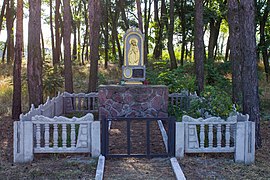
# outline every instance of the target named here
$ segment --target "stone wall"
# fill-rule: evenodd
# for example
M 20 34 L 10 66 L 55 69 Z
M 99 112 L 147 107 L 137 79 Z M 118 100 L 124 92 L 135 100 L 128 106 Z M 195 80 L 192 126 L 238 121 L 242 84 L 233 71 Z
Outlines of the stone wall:
M 168 88 L 165 86 L 159 86 L 137 85 L 127 85 L 123 86 L 115 85 L 101 85 L 98 92 L 99 100 L 99 118 L 110 117 L 160 117 L 160 118 L 164 117 L 168 117 Z

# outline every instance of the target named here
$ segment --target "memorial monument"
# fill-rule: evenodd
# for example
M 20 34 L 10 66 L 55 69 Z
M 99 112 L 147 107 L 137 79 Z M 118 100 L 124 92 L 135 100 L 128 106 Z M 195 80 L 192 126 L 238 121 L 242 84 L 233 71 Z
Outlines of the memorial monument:
M 161 118 L 168 117 L 168 87 L 163 85 L 143 85 L 142 81 L 145 81 L 146 71 L 144 63 L 144 36 L 139 29 L 135 28 L 130 28 L 124 36 L 124 64 L 122 67 L 122 78 L 124 82 L 119 85 L 100 85 L 98 93 L 99 99 L 99 114 L 100 120 L 104 118 L 113 117 L 159 117 Z
M 132 28 L 128 30 L 124 36 L 124 64 L 122 67 L 122 78 L 125 82 L 127 84 L 142 84 L 142 83 L 145 79 L 145 75 L 144 54 L 144 36 L 138 28 Z

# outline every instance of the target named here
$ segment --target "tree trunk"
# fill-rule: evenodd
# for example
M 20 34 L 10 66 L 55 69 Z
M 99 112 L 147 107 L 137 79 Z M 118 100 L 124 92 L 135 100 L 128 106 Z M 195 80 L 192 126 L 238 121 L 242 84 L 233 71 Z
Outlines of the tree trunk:
M 55 42 L 56 40 L 55 49 L 55 59 L 53 59 L 53 64 L 55 65 L 60 63 L 61 51 L 61 44 L 60 27 L 60 11 L 59 13 L 60 7 L 60 0 L 55 0 Z
M 118 32 L 116 28 L 115 30 L 115 34 L 117 47 L 119 56 L 119 67 L 121 68 L 123 64 L 123 58 L 122 54 L 120 41 L 118 37 Z
M 171 69 L 176 69 L 177 67 L 176 57 L 175 57 L 173 45 L 173 39 L 174 23 L 174 0 L 170 0 L 170 10 L 169 12 L 170 22 L 168 26 L 168 51 L 170 56 L 171 64 Z
M 164 25 L 166 21 L 167 18 L 166 17 L 167 12 L 166 11 L 166 7 L 165 0 L 161 0 L 161 13 L 160 20 L 158 20 L 159 27 L 158 30 L 158 36 L 156 37 L 155 44 L 154 52 L 153 52 L 155 60 L 156 59 L 160 59 L 162 55 L 163 43 L 162 45 L 163 33 Z M 158 2 L 155 3 L 158 4 Z
M 125 8 L 124 10 L 125 6 L 125 1 L 123 0 L 119 0 L 119 6 L 121 13 L 122 20 L 123 20 L 125 25 L 123 30 L 126 31 L 129 29 L 129 22 L 127 16 L 126 18 Z M 107 7 L 109 3 L 106 2 L 107 6 L 106 4 Z
M 74 28 L 73 31 L 73 46 L 72 55 L 72 59 L 73 61 L 77 60 L 77 47 L 78 49 L 77 44 L 77 29 L 76 25 L 72 28 Z
M 22 41 L 23 35 L 23 0 L 17 0 L 17 11 L 16 18 L 17 16 L 16 27 L 16 39 L 15 54 L 15 58 L 13 72 L 13 89 L 12 118 L 14 120 L 19 120 L 19 117 L 22 111 L 21 104 L 22 89 L 21 82 L 21 69 L 22 59 L 23 43 L 23 39 Z
M 78 60 L 78 62 L 81 63 L 81 29 L 80 31 L 81 26 L 81 22 L 79 20 L 77 29 L 78 33 L 78 44 L 77 53 L 78 55 L 77 54 Z
M 89 33 L 85 32 L 83 44 L 81 57 L 82 61 L 82 65 L 85 65 L 85 58 L 87 61 L 87 59 L 86 55 L 85 50 L 87 53 L 86 46 L 88 46 L 88 41 L 87 43 L 88 39 L 89 38 L 85 35 L 89 35 L 87 34 Z
M 9 63 L 14 61 L 14 32 L 13 28 L 14 20 L 14 0 L 8 0 L 7 7 L 6 15 L 7 31 L 7 41 L 8 39 L 7 48 L 7 62 L 9 65 Z
M 137 13 L 138 17 L 138 27 L 143 34 L 143 24 L 142 17 L 141 4 L 140 0 L 136 0 Z
M 144 29 L 145 41 L 144 46 L 145 44 L 144 51 L 144 64 L 147 65 L 148 63 L 148 59 L 147 55 L 149 52 L 149 46 L 148 37 L 149 25 L 151 13 L 151 6 L 152 2 L 147 0 L 145 0 L 145 6 L 144 21 L 145 19 Z M 148 11 L 147 8 L 147 3 L 148 5 Z
M 71 55 L 71 34 L 72 22 L 71 15 L 70 0 L 63 0 L 64 10 L 64 35 L 63 39 L 64 43 L 64 68 L 65 86 L 65 91 L 72 93 L 73 91 L 73 81 Z
M 243 1 L 240 1 L 240 11 L 241 17 L 240 15 L 241 29 L 241 46 L 243 59 L 242 70 L 242 79 L 243 101 L 243 114 L 249 114 L 250 120 L 255 122 L 256 130 L 256 138 L 255 143 L 257 148 L 261 147 L 260 124 L 259 96 L 258 87 L 258 83 L 257 60 L 256 46 L 255 15 L 255 4 L 254 6 L 255 1 L 251 0 L 247 0 Z
M 111 25 L 112 31 L 112 51 L 115 58 L 116 56 L 116 49 L 115 44 L 116 42 L 119 57 L 118 62 L 119 67 L 121 68 L 123 64 L 123 60 L 121 48 L 120 42 L 118 36 L 118 31 L 117 29 L 120 12 L 120 9 L 116 7 L 116 9 L 114 13 L 112 12 L 111 7 L 109 11 L 109 12 L 112 19 Z
M 219 34 L 220 27 L 222 20 L 220 17 L 218 20 L 211 19 L 210 22 L 210 34 L 208 48 L 208 61 L 212 63 L 214 62 L 214 52 L 216 45 L 217 47 L 217 42 Z
M 225 61 L 228 61 L 229 54 L 230 48 L 230 35 L 227 40 L 227 42 L 225 54 Z
M 72 23 L 73 31 L 73 47 L 72 58 L 74 62 L 77 58 L 77 21 L 75 20 L 74 19 Z
M 179 12 L 179 18 L 181 19 L 181 23 L 182 37 L 181 55 L 181 60 L 180 58 L 181 66 L 183 66 L 184 62 L 185 48 L 187 43 L 186 42 L 186 21 L 185 12 L 186 4 L 186 0 L 182 0 L 181 2 L 180 9 L 178 12 Z M 187 56 L 187 53 L 186 54 Z
M 225 36 L 226 35 L 222 34 L 221 39 L 221 43 L 219 51 L 220 54 L 223 55 L 224 44 L 225 40 Z M 216 56 L 216 55 L 215 54 L 215 56 Z
M 198 96 L 204 89 L 204 46 L 203 35 L 204 37 L 203 26 L 203 0 L 195 0 L 195 26 L 194 37 L 195 35 L 194 45 L 195 49 L 194 50 L 194 55 L 196 71 L 196 78 L 197 88 Z
M 60 21 L 59 19 L 60 23 L 60 33 L 61 31 L 60 36 L 60 49 L 62 46 L 61 45 L 63 41 L 64 35 L 64 23 L 62 18 L 60 15 Z M 61 48 L 60 51 L 60 61 L 63 61 L 63 56 Z M 63 10 L 64 9 L 63 5 L 62 8 Z M 61 11 L 63 12 L 64 10 Z
M 228 13 L 229 33 L 229 38 L 234 40 L 228 42 L 227 47 L 230 47 L 230 57 L 229 57 L 232 64 L 232 97 L 233 103 L 240 105 L 241 105 L 242 101 L 242 87 L 241 72 L 242 68 L 241 67 L 243 59 L 241 52 L 241 32 L 240 30 L 241 28 L 239 16 L 239 7 L 238 0 L 230 0 L 228 3 Z
M 89 17 L 90 37 L 90 74 L 88 87 L 88 91 L 91 92 L 96 91 L 97 89 L 97 80 L 98 70 L 99 50 L 99 36 L 101 17 L 101 11 L 100 0 L 90 0 L 88 1 L 89 5 Z
M 153 53 L 154 58 L 157 59 L 160 57 L 160 52 L 159 54 L 158 46 L 157 46 L 159 42 L 159 34 L 160 28 L 159 13 L 158 4 L 158 0 L 154 0 L 154 19 L 155 35 L 155 45 Z
M 192 59 L 194 51 L 193 48 L 194 48 L 193 45 L 193 41 L 190 42 L 190 48 L 189 46 L 190 52 L 190 59 Z
M 0 17 L 0 26 L 1 28 L 2 27 L 3 20 L 5 14 L 6 6 L 8 0 L 4 0 L 2 5 Z M 2 28 L 1 29 L 0 27 L 0 33 L 1 35 L 1 32 Z
M 42 84 L 42 63 L 40 42 L 41 28 L 41 0 L 29 0 L 29 13 L 28 34 L 28 51 L 27 72 L 28 87 L 29 97 L 29 107 L 32 104 L 36 106 L 40 105 L 43 101 L 43 97 L 42 92 L 43 89 Z
M 105 30 L 104 35 L 105 41 L 104 39 L 105 47 L 105 62 L 104 66 L 106 70 L 108 68 L 109 54 L 109 21 L 108 12 L 109 0 L 106 0 L 105 3 L 104 8 L 103 8 L 105 13 L 103 14 L 105 14 L 104 19 L 104 24 Z M 123 18 L 123 15 L 122 16 Z
M 52 4 L 52 0 L 49 1 L 50 7 L 50 23 L 51 39 L 52 55 L 53 65 L 57 64 L 56 63 L 55 46 L 54 32 L 53 27 L 53 13 Z
M 267 83 L 269 80 L 269 70 L 270 70 L 269 66 L 268 55 L 267 45 L 265 35 L 265 28 L 269 13 L 270 7 L 270 0 L 268 0 L 267 3 L 267 4 L 262 17 L 260 19 L 260 39 L 259 48 L 261 51 L 263 59 L 264 66 L 266 77 Z
M 88 15 L 87 17 L 88 13 L 87 4 L 86 2 L 88 1 L 83 1 L 84 7 L 84 14 L 85 30 L 84 39 L 82 51 L 81 57 L 82 55 L 82 62 L 83 66 L 85 64 L 85 60 L 88 61 L 88 48 L 89 42 L 88 44 L 89 38 L 88 40 L 89 34 L 89 28 Z
M 185 59 L 188 60 L 188 57 L 191 52 L 189 54 L 188 48 L 188 44 L 186 42 L 185 47 Z
M 4 47 L 2 57 L 2 63 L 6 62 L 5 61 L 5 57 L 7 46 L 7 40 L 4 45 Z
M 42 57 L 42 61 L 45 62 L 45 58 L 46 54 L 45 49 L 44 38 L 42 28 L 41 31 L 41 36 L 40 34 L 41 38 L 41 45 Z

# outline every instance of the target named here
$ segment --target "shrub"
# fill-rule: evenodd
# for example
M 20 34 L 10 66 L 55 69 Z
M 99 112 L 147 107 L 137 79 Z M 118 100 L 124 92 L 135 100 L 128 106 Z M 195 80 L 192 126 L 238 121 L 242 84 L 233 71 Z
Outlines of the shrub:
M 204 91 L 203 91 L 201 95 L 203 97 L 193 99 L 191 102 L 190 111 L 189 109 L 188 114 L 194 116 L 194 117 L 205 116 L 208 114 L 214 116 L 219 116 L 225 118 L 229 116 L 233 109 L 232 108 L 233 103 L 232 102 L 231 97 L 228 93 L 221 89 L 217 87 L 213 86 L 206 86 Z
M 224 62 L 226 63 L 206 64 L 205 67 L 207 73 L 206 76 L 206 81 L 207 85 L 214 86 L 224 90 L 229 93 L 231 92 L 232 87 L 231 82 L 228 76 L 230 76 L 231 72 L 230 70 L 231 65 L 230 62 Z
M 152 84 L 160 84 L 167 85 L 170 93 L 176 92 L 180 92 L 185 89 L 186 90 L 188 90 L 192 92 L 195 90 L 195 77 L 192 73 L 188 72 L 188 69 L 190 68 L 186 68 L 190 65 L 187 65 L 183 67 L 177 67 L 179 68 L 173 70 L 169 70 L 167 69 L 160 73 L 154 70 L 148 70 L 147 73 L 147 80 Z
M 60 67 L 56 67 L 50 66 L 49 62 L 45 62 L 44 64 L 44 68 L 43 85 L 43 89 L 45 97 L 48 96 L 52 97 L 56 95 L 58 91 L 60 91 L 63 86 L 64 80 L 63 76 L 62 78 L 62 73 L 63 69 L 59 66 Z

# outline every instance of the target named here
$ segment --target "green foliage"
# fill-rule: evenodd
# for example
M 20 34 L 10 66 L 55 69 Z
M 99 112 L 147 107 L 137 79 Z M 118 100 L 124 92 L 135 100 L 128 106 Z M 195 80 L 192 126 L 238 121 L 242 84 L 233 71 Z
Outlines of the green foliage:
M 182 116 L 190 113 L 188 113 L 190 109 L 190 102 L 192 99 L 190 95 L 189 97 L 187 93 L 187 96 L 183 96 L 181 99 L 181 104 L 175 105 L 173 105 L 169 103 L 168 110 L 169 115 L 172 116 L 176 117 L 177 121 L 181 121 L 182 120 Z
M 0 95 L 0 116 L 10 114 L 11 112 L 12 102 L 12 98 L 13 90 L 11 84 L 10 79 L 1 79 L 0 82 L 0 90 L 1 88 Z
M 205 115 L 205 113 L 214 116 L 219 116 L 224 118 L 229 116 L 230 112 L 232 112 L 232 105 L 233 105 L 230 94 L 229 94 L 222 89 L 219 88 L 215 86 L 206 86 L 204 91 L 202 93 L 202 98 L 196 98 L 191 101 L 190 105 L 190 110 L 188 111 L 188 115 L 190 115 L 194 117 L 200 117 Z
M 228 93 L 230 93 L 232 88 L 232 86 L 230 80 L 227 76 L 232 72 L 230 72 L 231 66 L 230 62 L 225 62 L 223 63 L 211 64 L 209 63 L 205 65 L 205 68 L 207 72 L 206 77 L 206 81 L 207 85 L 214 86 L 218 87 L 218 88 L 222 89 Z
M 207 22 L 211 21 L 210 20 L 210 19 L 215 20 L 219 18 L 223 18 L 226 14 L 227 10 L 227 7 L 223 0 L 212 0 L 211 2 L 210 0 L 208 6 L 204 6 L 204 20 Z
M 168 108 L 168 112 L 169 116 L 173 116 L 176 117 L 176 120 L 181 122 L 182 120 L 182 116 L 186 114 L 188 114 L 188 112 L 181 109 L 176 105 L 173 105 L 169 104 Z
M 107 84 L 107 80 L 104 74 L 102 73 L 98 73 L 98 83 L 99 85 L 103 84 Z
M 148 71 L 147 76 L 148 81 L 152 84 L 160 84 L 167 85 L 169 88 L 169 92 L 171 93 L 176 92 L 180 92 L 185 89 L 186 90 L 188 90 L 192 92 L 195 90 L 195 76 L 191 73 L 189 73 L 193 71 L 188 72 L 189 70 L 189 64 L 185 65 L 187 66 L 181 67 L 176 68 L 178 69 L 170 70 L 164 70 L 163 72 L 159 73 L 156 71 Z
M 189 115 L 195 117 L 201 117 L 209 114 L 213 116 L 228 117 L 229 113 L 232 112 L 232 106 L 233 104 L 231 98 L 231 83 L 229 77 L 231 73 L 230 70 L 231 64 L 228 62 L 223 63 L 209 64 L 205 65 L 206 73 L 206 81 L 205 90 L 201 94 L 200 98 L 189 97 L 188 99 L 184 98 L 183 97 L 182 101 L 187 101 L 184 103 L 188 104 L 188 107 L 181 107 L 178 105 L 169 105 L 169 114 L 177 117 L 180 122 L 183 115 Z M 195 83 L 194 66 L 191 62 L 182 67 L 178 67 L 177 69 L 170 71 L 168 70 L 158 74 L 153 72 L 152 78 L 156 79 L 157 83 L 168 85 L 170 93 L 175 92 L 180 92 L 183 90 L 187 90 L 190 92 L 195 92 Z
M 64 81 L 64 79 L 61 74 L 62 74 L 63 69 L 59 66 L 60 67 L 55 66 L 51 66 L 49 62 L 45 62 L 44 65 L 43 69 L 44 67 L 43 85 L 43 89 L 45 97 L 48 96 L 52 97 L 56 95 L 58 91 L 59 91 L 62 89 Z
M 4 50 L 5 42 L 1 41 L 0 42 L 0 50 Z
M 176 117 L 178 121 L 181 121 L 183 115 L 188 115 L 194 117 L 194 118 L 205 117 L 208 115 L 223 117 L 222 118 L 226 119 L 233 110 L 232 107 L 232 101 L 230 95 L 221 89 L 217 87 L 211 86 L 206 86 L 204 91 L 202 93 L 201 97 L 191 97 L 189 96 L 187 100 L 190 107 L 186 108 L 180 108 L 179 106 L 175 105 L 169 105 L 169 114 Z

